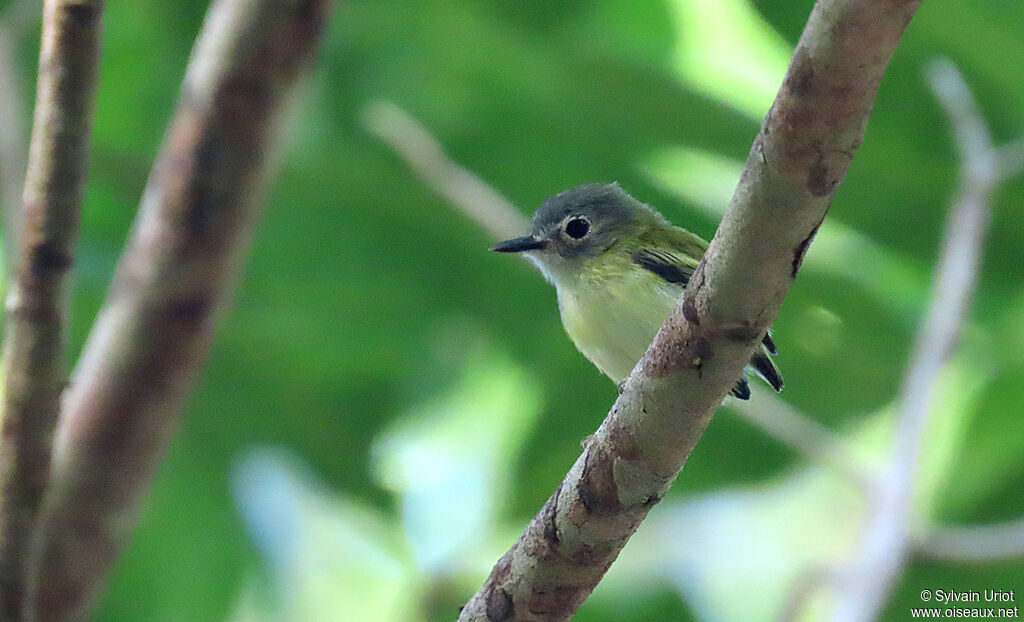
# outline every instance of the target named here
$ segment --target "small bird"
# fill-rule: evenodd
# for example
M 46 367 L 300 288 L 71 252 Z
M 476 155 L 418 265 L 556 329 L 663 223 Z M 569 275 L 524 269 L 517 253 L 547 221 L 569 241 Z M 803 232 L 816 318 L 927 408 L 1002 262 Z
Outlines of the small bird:
M 618 184 L 583 184 L 546 199 L 533 215 L 529 235 L 497 243 L 491 251 L 525 254 L 555 287 L 563 326 L 578 349 L 616 384 L 625 380 L 673 309 L 709 244 L 704 239 L 671 223 L 657 211 L 626 193 Z M 768 354 L 778 354 L 772 339 L 767 332 L 750 360 L 750 367 L 778 392 L 784 381 Z M 750 399 L 750 389 L 746 379 L 741 377 L 731 393 L 741 399 Z

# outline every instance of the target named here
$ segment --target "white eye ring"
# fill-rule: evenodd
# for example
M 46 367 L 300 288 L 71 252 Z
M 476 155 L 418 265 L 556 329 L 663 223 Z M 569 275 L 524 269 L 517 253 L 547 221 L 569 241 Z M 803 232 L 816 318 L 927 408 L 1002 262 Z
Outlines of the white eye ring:
M 579 215 L 567 217 L 564 223 L 562 229 L 565 234 L 570 238 L 576 240 L 580 240 L 586 237 L 589 233 L 591 229 L 591 223 L 585 216 Z

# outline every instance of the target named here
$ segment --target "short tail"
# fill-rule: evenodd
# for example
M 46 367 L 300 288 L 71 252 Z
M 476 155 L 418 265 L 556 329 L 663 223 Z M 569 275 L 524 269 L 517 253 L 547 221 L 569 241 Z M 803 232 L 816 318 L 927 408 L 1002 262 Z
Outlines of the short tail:
M 783 388 L 783 380 L 779 371 L 769 355 L 778 353 L 770 336 L 766 333 L 762 343 L 751 357 L 750 365 L 758 374 L 762 378 L 778 392 Z M 741 378 L 730 392 L 736 397 L 744 400 L 750 399 L 751 392 L 746 378 Z
M 749 400 L 751 394 L 748 382 L 745 378 L 741 378 L 730 392 L 736 397 L 742 400 Z
M 780 391 L 783 387 L 783 380 L 780 373 L 767 353 L 763 351 L 756 351 L 751 360 L 751 364 L 759 375 L 772 386 L 775 391 Z

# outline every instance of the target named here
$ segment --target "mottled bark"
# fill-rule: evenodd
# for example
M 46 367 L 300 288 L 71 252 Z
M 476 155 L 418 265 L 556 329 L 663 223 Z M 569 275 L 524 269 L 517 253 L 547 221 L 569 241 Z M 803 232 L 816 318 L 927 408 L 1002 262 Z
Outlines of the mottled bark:
M 332 4 L 331 0 L 218 0 L 212 7 L 192 55 L 172 127 L 151 174 L 132 234 L 68 392 L 58 425 L 51 482 L 44 502 L 29 605 L 30 620 L 52 621 L 86 620 L 88 609 L 135 520 L 139 505 L 176 427 L 187 394 L 205 361 L 217 312 L 225 304 L 247 245 L 268 173 L 271 148 L 282 111 L 313 58 Z
M 682 299 L 624 385 L 623 393 L 559 487 L 463 609 L 460 621 L 561 620 L 569 618 L 593 589 L 652 506 L 662 498 L 776 314 L 862 138 L 881 77 L 920 0 L 819 0 L 801 37 L 784 82 L 755 142 L 727 213 Z
M 20 217 L 21 228 L 14 283 L 7 297 L 3 357 L 3 396 L 0 415 L 0 621 L 19 621 L 24 598 L 29 544 L 49 474 L 52 439 L 62 392 L 67 382 L 66 333 L 69 271 L 78 234 L 100 46 L 102 0 L 48 0 L 45 4 L 35 113 Z

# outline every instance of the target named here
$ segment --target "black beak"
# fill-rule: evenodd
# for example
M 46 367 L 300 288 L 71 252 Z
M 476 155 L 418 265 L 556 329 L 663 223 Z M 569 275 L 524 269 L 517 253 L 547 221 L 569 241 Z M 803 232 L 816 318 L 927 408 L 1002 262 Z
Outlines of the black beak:
M 491 251 L 507 253 L 515 253 L 532 250 L 539 250 L 544 248 L 548 245 L 546 241 L 530 235 L 500 242 L 490 248 Z

